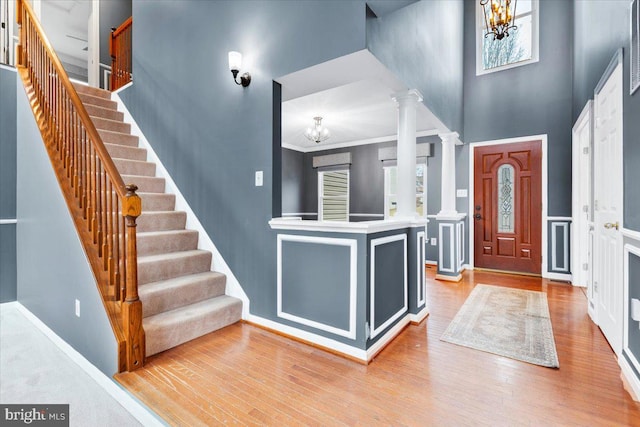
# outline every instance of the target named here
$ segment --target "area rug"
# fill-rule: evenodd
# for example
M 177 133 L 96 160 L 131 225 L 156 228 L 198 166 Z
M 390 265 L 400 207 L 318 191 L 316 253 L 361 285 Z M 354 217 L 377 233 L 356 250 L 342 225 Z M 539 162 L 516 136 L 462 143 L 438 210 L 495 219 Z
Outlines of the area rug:
M 440 340 L 547 367 L 558 368 L 559 366 L 547 301 L 546 293 L 533 291 L 478 284 L 471 293 L 441 338 Z

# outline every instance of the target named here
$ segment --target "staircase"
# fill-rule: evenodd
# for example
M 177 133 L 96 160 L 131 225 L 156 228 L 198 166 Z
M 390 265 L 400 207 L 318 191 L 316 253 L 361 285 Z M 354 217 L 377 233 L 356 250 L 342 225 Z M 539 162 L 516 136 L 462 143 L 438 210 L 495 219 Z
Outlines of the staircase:
M 111 100 L 111 92 L 79 84 L 73 84 L 79 96 L 123 179 L 126 184 L 132 183 L 138 186 L 138 194 L 142 200 L 142 214 L 137 218 L 138 290 L 143 312 L 143 326 L 146 337 L 146 357 L 155 354 L 234 323 L 241 319 L 242 304 L 239 299 L 225 295 L 226 278 L 224 274 L 211 270 L 212 256 L 210 252 L 197 249 L 199 232 L 185 229 L 186 213 L 175 210 L 175 195 L 166 193 L 164 178 L 155 177 L 156 164 L 146 161 L 147 155 L 146 149 L 138 148 L 138 137 L 131 135 L 131 126 L 123 121 L 123 113 L 117 111 L 117 103 Z

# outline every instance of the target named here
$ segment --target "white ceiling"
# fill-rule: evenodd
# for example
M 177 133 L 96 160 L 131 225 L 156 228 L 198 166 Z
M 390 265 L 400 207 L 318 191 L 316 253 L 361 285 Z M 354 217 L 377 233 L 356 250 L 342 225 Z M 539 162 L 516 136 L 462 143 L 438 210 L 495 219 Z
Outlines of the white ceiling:
M 78 66 L 87 67 L 87 56 L 88 22 L 89 16 L 91 12 L 91 0 L 42 0 L 41 7 L 42 24 L 47 35 L 53 47 L 63 61 L 71 63 Z
M 394 94 L 409 90 L 366 49 L 277 79 L 282 85 L 283 96 L 282 111 L 282 146 L 304 152 L 395 140 L 397 135 L 397 107 L 392 98 Z M 446 127 L 430 112 L 424 104 L 418 103 L 416 128 L 419 136 L 430 135 L 448 131 Z M 313 125 L 314 116 L 323 116 L 322 124 L 330 130 L 331 138 L 319 144 L 305 139 L 304 131 Z

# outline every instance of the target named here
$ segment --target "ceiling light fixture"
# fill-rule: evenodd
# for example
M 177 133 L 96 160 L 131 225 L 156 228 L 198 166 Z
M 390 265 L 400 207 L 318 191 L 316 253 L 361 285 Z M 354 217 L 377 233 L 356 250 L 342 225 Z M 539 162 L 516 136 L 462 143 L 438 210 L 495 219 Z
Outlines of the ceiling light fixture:
M 318 116 L 313 118 L 314 122 L 314 128 L 308 127 L 303 135 L 309 140 L 316 143 L 319 143 L 326 140 L 330 137 L 330 133 L 328 129 L 322 126 L 322 117 Z
M 240 78 L 240 82 L 237 81 L 237 76 L 239 72 L 242 65 L 242 53 L 235 51 L 229 51 L 228 56 L 229 68 L 233 75 L 234 82 L 238 85 L 245 87 L 249 86 L 251 80 L 251 75 L 247 72 L 243 73 Z
M 491 34 L 493 34 L 493 39 L 502 40 L 505 36 L 509 37 L 509 30 L 516 30 L 515 22 L 516 8 L 517 0 L 480 0 L 480 4 L 483 10 L 486 29 L 485 37 L 487 37 Z

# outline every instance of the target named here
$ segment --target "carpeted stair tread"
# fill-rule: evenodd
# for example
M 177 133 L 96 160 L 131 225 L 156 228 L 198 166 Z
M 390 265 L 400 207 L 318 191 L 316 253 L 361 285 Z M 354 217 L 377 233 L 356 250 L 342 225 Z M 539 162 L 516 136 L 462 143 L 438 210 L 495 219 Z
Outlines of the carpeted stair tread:
M 156 231 L 179 230 L 185 228 L 186 220 L 186 213 L 181 211 L 155 212 L 144 212 L 144 210 L 137 220 L 137 233 Z
M 138 256 L 138 284 L 144 284 L 174 278 L 182 275 L 199 273 L 211 270 L 212 252 L 201 250 L 192 250 L 172 253 L 144 256 Z
M 126 159 L 112 158 L 113 161 L 120 174 L 127 175 L 155 176 L 155 170 L 156 166 L 155 163 L 143 161 L 130 160 Z
M 81 101 L 85 104 L 93 105 L 113 110 L 117 110 L 117 103 L 114 101 L 100 97 L 98 97 L 85 93 L 79 92 L 78 94 Z
M 200 273 L 146 284 L 139 287 L 139 296 L 143 305 L 143 317 L 148 317 L 208 299 L 224 295 L 226 286 L 226 276 L 220 272 L 209 271 L 208 272 Z
M 138 192 L 137 194 L 141 197 L 142 201 L 142 211 L 170 211 L 175 209 L 175 195 L 168 193 L 152 193 Z
M 97 129 L 129 134 L 131 130 L 131 125 L 122 121 L 117 121 L 98 117 L 90 116 L 96 128 Z
M 133 175 L 121 175 L 126 185 L 127 184 L 134 184 L 138 186 L 138 191 L 142 192 L 155 193 L 164 193 L 165 189 L 165 179 L 160 177 L 153 177 Z
M 98 106 L 88 104 L 84 104 L 85 108 L 91 117 L 92 116 L 109 119 L 111 120 L 122 121 L 124 120 L 124 113 L 111 109 L 105 108 Z
M 146 161 L 147 157 L 147 150 L 143 148 L 134 147 L 123 145 L 117 144 L 113 144 L 105 142 L 105 147 L 113 159 L 114 158 L 118 158 L 132 160 L 142 161 Z
M 98 88 L 84 84 L 77 83 L 73 82 L 72 84 L 78 93 L 82 93 L 110 100 L 111 98 L 111 92 L 100 88 Z
M 150 356 L 224 327 L 236 322 L 241 319 L 242 302 L 236 298 L 224 295 L 152 316 L 143 319 L 143 325 L 146 336 L 146 355 Z
M 137 232 L 137 252 L 139 256 L 155 255 L 159 254 L 193 250 L 197 249 L 199 233 L 194 230 L 169 230 L 167 231 L 143 232 Z
M 133 147 L 138 147 L 139 143 L 139 138 L 136 136 L 128 134 L 103 130 L 98 129 L 98 132 L 104 143 L 109 143 L 114 144 L 125 145 Z

